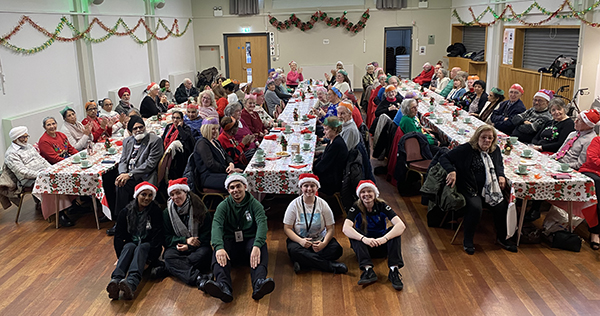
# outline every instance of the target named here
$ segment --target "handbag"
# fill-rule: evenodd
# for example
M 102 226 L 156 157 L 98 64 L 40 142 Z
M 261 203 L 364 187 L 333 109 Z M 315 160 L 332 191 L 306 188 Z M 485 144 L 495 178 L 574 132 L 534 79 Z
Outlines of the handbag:
M 565 231 L 558 231 L 552 234 L 551 247 L 576 252 L 580 252 L 581 247 L 582 243 L 582 239 L 576 234 Z

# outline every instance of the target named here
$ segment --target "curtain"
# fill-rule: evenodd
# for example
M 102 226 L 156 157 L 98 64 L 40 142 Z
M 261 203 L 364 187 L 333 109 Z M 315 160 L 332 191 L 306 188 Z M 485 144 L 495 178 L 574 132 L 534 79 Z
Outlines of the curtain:
M 230 14 L 235 15 L 252 15 L 260 13 L 259 2 L 258 0 L 229 0 L 230 8 Z M 405 1 L 407 0 L 402 0 Z
M 406 8 L 407 6 L 407 1 L 409 0 L 377 0 L 376 4 L 376 8 L 379 9 L 399 9 Z

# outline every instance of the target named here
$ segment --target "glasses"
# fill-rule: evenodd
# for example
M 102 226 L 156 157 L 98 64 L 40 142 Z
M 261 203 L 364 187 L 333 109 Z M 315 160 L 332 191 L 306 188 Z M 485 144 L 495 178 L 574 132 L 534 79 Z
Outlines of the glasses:
M 23 135 L 25 136 L 21 136 L 16 139 L 22 140 L 20 139 L 26 140 L 24 139 L 29 139 L 30 136 L 28 135 Z
M 146 127 L 144 126 L 137 126 L 139 127 L 134 127 L 133 126 L 132 131 L 142 130 Z

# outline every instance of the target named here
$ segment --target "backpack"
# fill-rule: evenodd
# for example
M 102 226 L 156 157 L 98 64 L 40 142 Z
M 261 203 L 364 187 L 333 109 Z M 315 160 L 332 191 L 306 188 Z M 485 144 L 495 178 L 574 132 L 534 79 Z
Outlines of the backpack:
M 197 73 L 197 78 L 196 87 L 199 88 L 203 89 L 205 85 L 210 85 L 218 73 L 218 70 L 214 67 L 212 67 Z
M 455 43 L 455 44 L 448 46 L 446 51 L 448 52 L 448 57 L 459 57 L 464 55 L 467 51 L 465 46 L 461 43 Z
M 484 61 L 485 54 L 485 50 L 482 50 L 474 54 L 471 58 L 474 61 Z

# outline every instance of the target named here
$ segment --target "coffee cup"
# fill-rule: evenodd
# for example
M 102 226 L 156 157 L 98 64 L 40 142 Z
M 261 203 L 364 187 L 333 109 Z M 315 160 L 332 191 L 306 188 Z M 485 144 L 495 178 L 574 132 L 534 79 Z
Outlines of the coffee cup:
M 73 157 L 73 161 L 74 163 L 78 163 L 82 160 L 81 159 L 79 155 L 74 155 Z
M 518 172 L 523 174 L 526 173 L 527 173 L 527 166 L 523 165 L 519 165 L 518 168 Z
M 466 133 L 466 132 L 465 128 L 459 128 L 459 134 L 461 134 L 461 135 Z
M 303 149 L 306 150 L 310 149 L 310 144 L 308 143 L 303 143 Z
M 313 127 L 312 125 L 308 127 L 308 130 L 312 132 L 314 131 L 314 125 Z
M 311 134 L 304 134 L 304 139 L 308 140 L 311 139 L 312 135 L 311 137 Z
M 108 147 L 108 153 L 111 154 L 115 154 L 117 151 L 118 150 L 114 147 L 110 147 L 109 149 Z
M 79 152 L 79 155 L 82 160 L 86 159 L 87 157 L 87 152 L 83 151 Z
M 532 154 L 532 153 L 531 149 L 524 149 L 523 151 L 523 155 L 527 156 L 531 156 Z
M 88 160 L 82 160 L 81 162 L 81 166 L 85 168 L 89 167 L 91 166 L 91 162 Z
M 436 123 L 438 124 L 442 124 L 443 122 L 443 118 L 439 117 L 441 118 L 437 118 Z
M 431 113 L 429 117 L 432 119 L 435 119 L 436 118 L 436 114 L 435 113 Z
M 561 163 L 560 166 L 561 171 L 568 171 L 570 168 L 570 166 L 566 163 Z
M 297 154 L 294 158 L 294 161 L 298 162 L 302 162 L 303 161 L 303 157 L 302 156 L 298 154 L 298 156 Z
M 518 137 L 512 136 L 508 139 L 510 139 L 511 144 L 515 145 L 517 143 L 518 139 Z
M 464 119 L 464 123 L 470 123 L 471 121 L 471 117 L 465 117 Z

